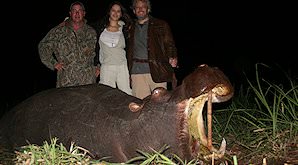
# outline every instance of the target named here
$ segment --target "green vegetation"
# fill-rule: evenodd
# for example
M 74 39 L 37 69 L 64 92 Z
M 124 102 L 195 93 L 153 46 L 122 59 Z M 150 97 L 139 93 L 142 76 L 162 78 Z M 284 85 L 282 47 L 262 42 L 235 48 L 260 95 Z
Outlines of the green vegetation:
M 295 80 L 288 77 L 289 82 L 284 81 L 279 86 L 261 78 L 259 68 L 260 66 L 267 67 L 266 65 L 258 64 L 256 66 L 256 81 L 247 80 L 249 85 L 246 89 L 242 88 L 237 92 L 233 98 L 229 108 L 215 111 L 215 122 L 214 126 L 217 134 L 221 133 L 223 136 L 213 136 L 216 137 L 226 137 L 229 148 L 228 156 L 237 156 L 239 164 L 247 164 L 251 163 L 260 164 L 265 157 L 268 164 L 283 164 L 279 162 L 297 163 L 298 161 L 297 151 L 298 147 L 297 143 L 298 137 L 298 122 L 297 118 L 298 92 L 298 86 Z M 275 77 L 278 79 L 281 77 Z
M 226 161 L 225 164 L 298 164 L 298 122 L 297 118 L 298 92 L 298 86 L 295 79 L 287 77 L 289 81 L 278 84 L 262 79 L 259 70 L 259 66 L 266 67 L 266 65 L 256 64 L 256 80 L 248 80 L 248 87 L 243 87 L 235 93 L 234 97 L 230 100 L 226 109 L 215 109 L 213 120 L 213 134 L 214 141 L 220 141 L 224 137 L 227 141 Z M 53 139 L 49 145 L 46 141 L 42 147 L 33 145 L 25 146 L 18 151 L 16 151 L 14 156 L 0 149 L 0 160 L 7 160 L 7 157 L 13 157 L 14 164 L 111 164 L 104 161 L 104 158 L 100 160 L 92 160 L 88 155 L 88 151 L 72 144 L 68 151 L 62 144 L 57 145 L 57 139 Z M 142 161 L 141 165 L 158 164 L 184 165 L 199 164 L 198 161 L 185 162 L 175 155 L 169 158 L 162 154 L 169 146 L 166 146 L 159 151 L 154 151 L 151 153 L 145 153 L 139 150 L 140 156 L 132 159 L 126 163 L 129 164 L 135 161 Z
M 76 146 L 72 143 L 69 150 L 68 150 L 60 143 L 58 146 L 57 142 L 58 138 L 52 138 L 50 145 L 49 143 L 45 141 L 43 146 L 37 146 L 33 144 L 26 146 L 22 147 L 19 152 L 18 150 L 16 153 L 17 157 L 15 159 L 16 164 L 47 164 L 51 165 L 66 164 L 87 164 L 99 162 L 97 161 L 93 160 L 87 155 L 88 151 L 80 147 Z

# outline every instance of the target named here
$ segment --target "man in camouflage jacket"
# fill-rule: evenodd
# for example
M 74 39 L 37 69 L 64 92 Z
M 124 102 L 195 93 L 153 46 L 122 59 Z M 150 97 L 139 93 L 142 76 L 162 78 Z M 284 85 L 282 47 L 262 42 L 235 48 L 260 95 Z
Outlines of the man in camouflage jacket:
M 69 13 L 71 17 L 63 23 L 51 29 L 43 39 L 39 43 L 38 47 L 40 58 L 43 64 L 47 67 L 52 70 L 57 70 L 57 78 L 56 87 L 58 88 L 60 87 L 75 86 L 96 83 L 96 78 L 98 74 L 94 65 L 95 49 L 96 42 L 97 40 L 96 35 L 96 31 L 90 26 L 86 24 L 85 15 L 85 10 L 84 5 L 80 2 L 75 2 L 71 4 Z

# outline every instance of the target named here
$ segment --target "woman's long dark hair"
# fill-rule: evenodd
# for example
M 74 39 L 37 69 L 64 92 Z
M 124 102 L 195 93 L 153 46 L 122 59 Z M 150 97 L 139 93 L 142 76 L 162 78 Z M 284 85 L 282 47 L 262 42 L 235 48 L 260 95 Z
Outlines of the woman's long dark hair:
M 118 1 L 113 1 L 113 2 L 109 4 L 106 14 L 100 22 L 98 29 L 99 27 L 99 33 L 101 33 L 109 24 L 110 11 L 111 9 L 115 4 L 120 6 L 121 10 L 121 16 L 119 20 L 123 21 L 125 24 L 123 28 L 123 33 L 126 33 L 129 27 L 131 26 L 132 22 L 131 18 L 127 12 L 126 8 Z
M 109 26 L 109 22 L 110 12 L 111 9 L 115 4 L 120 6 L 121 10 L 121 17 L 118 19 L 124 22 L 125 24 L 123 27 L 122 31 L 124 35 L 126 44 L 127 42 L 127 41 L 129 30 L 132 24 L 132 19 L 128 13 L 127 12 L 126 8 L 118 1 L 114 1 L 110 3 L 107 9 L 106 15 L 105 15 L 97 25 L 95 23 L 94 27 L 97 33 L 97 41 L 98 41 L 100 36 L 100 35 L 104 29 L 108 26 Z M 97 43 L 96 46 L 96 56 L 94 60 L 94 65 L 100 64 L 99 63 L 99 59 L 98 61 L 99 53 L 99 46 L 98 42 Z M 126 46 L 127 48 L 127 43 Z

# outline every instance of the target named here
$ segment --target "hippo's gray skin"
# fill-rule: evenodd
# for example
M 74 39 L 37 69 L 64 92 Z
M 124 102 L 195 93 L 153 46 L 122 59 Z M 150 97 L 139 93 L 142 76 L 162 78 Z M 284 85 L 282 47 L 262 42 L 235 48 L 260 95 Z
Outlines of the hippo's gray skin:
M 119 90 L 103 85 L 87 85 L 85 86 L 51 89 L 38 93 L 19 104 L 6 114 L 0 121 L 0 140 L 4 141 L 14 147 L 32 144 L 42 145 L 45 140 L 50 140 L 50 138 L 57 137 L 64 145 L 69 146 L 70 142 L 75 142 L 75 144 L 88 150 L 98 158 L 109 157 L 106 161 L 111 162 L 124 162 L 132 158 L 140 155 L 135 151 L 152 152 L 152 148 L 157 151 L 162 148 L 165 144 L 171 146 L 165 153 L 172 153 L 178 155 L 181 159 L 189 160 L 198 158 L 209 159 L 208 155 L 215 151 L 219 158 L 223 156 L 224 151 L 213 148 L 210 150 L 206 149 L 207 143 L 202 114 L 203 107 L 208 98 L 206 94 L 212 90 L 213 96 L 212 102 L 221 102 L 229 100 L 233 94 L 233 88 L 225 75 L 217 68 L 213 68 L 206 65 L 201 65 L 192 73 L 183 80 L 181 85 L 171 91 L 167 91 L 161 88 L 157 88 L 152 94 L 143 100 L 130 96 Z

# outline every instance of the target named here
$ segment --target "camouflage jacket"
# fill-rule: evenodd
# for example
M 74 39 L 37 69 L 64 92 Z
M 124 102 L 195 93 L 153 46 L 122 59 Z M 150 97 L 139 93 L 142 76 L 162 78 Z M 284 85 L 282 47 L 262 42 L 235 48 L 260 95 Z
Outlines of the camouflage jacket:
M 54 66 L 59 62 L 63 62 L 64 69 L 60 71 L 57 71 L 57 80 L 56 87 L 74 86 L 81 85 L 96 83 L 95 66 L 93 65 L 94 61 L 95 53 L 95 47 L 97 39 L 96 36 L 96 31 L 90 26 L 85 23 L 80 29 L 75 32 L 72 27 L 69 20 L 67 20 L 64 25 L 59 25 L 51 29 L 47 34 L 40 42 L 38 46 L 39 55 L 42 62 L 45 66 L 52 70 L 55 70 Z

